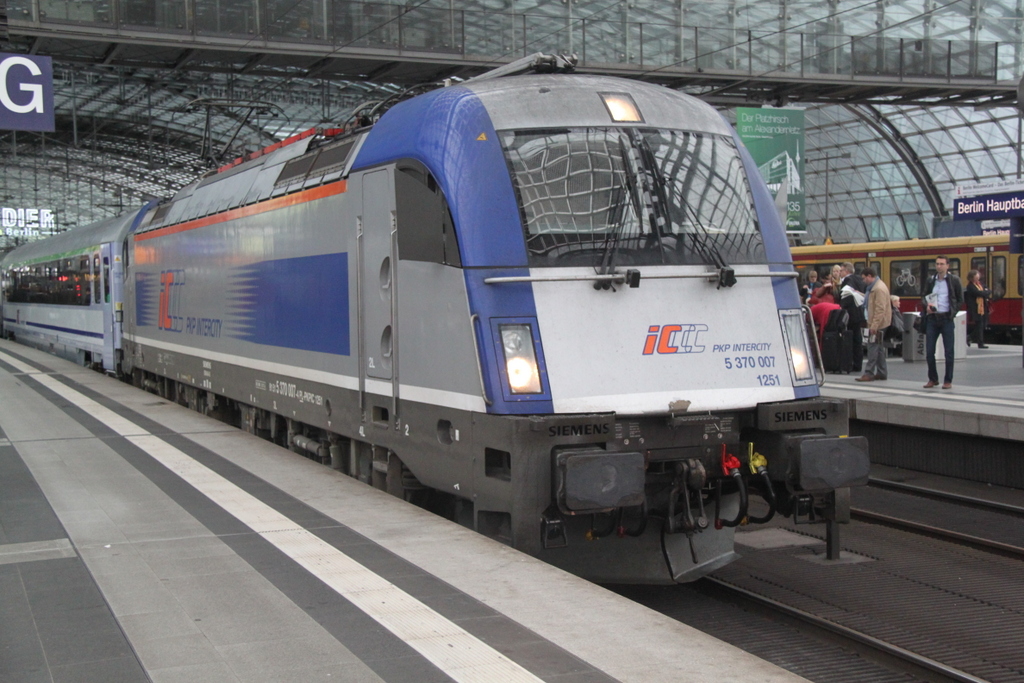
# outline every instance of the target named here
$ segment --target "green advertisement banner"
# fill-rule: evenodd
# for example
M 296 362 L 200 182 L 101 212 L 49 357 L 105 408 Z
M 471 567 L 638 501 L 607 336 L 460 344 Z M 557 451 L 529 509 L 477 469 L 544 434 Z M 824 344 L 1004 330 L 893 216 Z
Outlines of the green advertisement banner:
M 750 152 L 773 196 L 784 220 L 787 232 L 805 232 L 804 155 L 804 111 L 791 109 L 753 108 L 737 108 L 737 129 L 738 135 Z

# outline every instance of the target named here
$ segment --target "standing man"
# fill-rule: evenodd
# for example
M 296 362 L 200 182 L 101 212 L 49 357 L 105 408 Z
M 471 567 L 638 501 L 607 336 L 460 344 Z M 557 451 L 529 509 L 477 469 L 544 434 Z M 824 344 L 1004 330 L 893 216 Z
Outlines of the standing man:
M 938 336 L 942 335 L 945 354 L 945 369 L 942 389 L 950 389 L 952 385 L 954 362 L 954 317 L 964 303 L 963 287 L 958 277 L 948 272 L 948 259 L 944 256 L 940 256 L 935 259 L 936 274 L 927 280 L 923 294 L 923 299 L 926 303 L 926 349 L 929 380 L 923 388 L 932 388 L 938 384 L 938 377 L 935 354 Z
M 867 324 L 869 332 L 864 374 L 856 380 L 863 382 L 887 379 L 886 349 L 883 338 L 884 332 L 892 323 L 892 306 L 889 289 L 884 282 L 878 278 L 872 268 L 866 268 L 860 273 L 868 291 L 867 308 Z

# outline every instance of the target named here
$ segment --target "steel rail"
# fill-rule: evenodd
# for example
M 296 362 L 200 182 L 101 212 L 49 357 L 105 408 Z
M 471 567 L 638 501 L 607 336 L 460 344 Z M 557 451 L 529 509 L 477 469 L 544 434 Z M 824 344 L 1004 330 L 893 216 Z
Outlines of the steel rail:
M 984 679 L 870 635 L 842 625 L 718 579 L 705 576 L 705 580 L 725 590 L 737 594 L 743 599 L 825 631 L 855 642 L 897 660 L 909 668 L 914 668 L 928 675 L 919 675 L 926 680 L 935 680 L 936 674 L 947 680 L 957 683 L 989 683 Z
M 936 499 L 953 501 L 981 508 L 995 510 L 1024 516 L 1024 507 L 988 500 L 979 499 L 964 495 L 901 482 L 871 477 L 868 484 L 880 488 L 905 491 Z
M 851 508 L 850 512 L 852 518 L 868 522 L 872 522 L 898 529 L 909 530 L 927 536 L 941 540 L 950 540 L 960 544 L 980 550 L 998 553 L 1002 555 L 1019 559 L 1024 558 L 1024 548 L 929 525 L 856 508 Z

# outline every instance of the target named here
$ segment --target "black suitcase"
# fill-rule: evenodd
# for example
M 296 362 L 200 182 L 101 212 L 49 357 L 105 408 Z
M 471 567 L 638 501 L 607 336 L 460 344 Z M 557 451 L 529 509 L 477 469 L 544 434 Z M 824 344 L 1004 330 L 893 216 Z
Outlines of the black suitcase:
M 841 337 L 841 342 L 839 352 L 839 371 L 847 374 L 855 370 L 859 372 L 863 357 L 862 345 L 857 337 L 859 330 L 846 330 L 840 333 Z
M 851 330 L 851 334 L 855 335 L 853 341 L 853 372 L 860 373 L 863 366 L 864 357 L 866 353 L 866 350 L 861 329 Z
M 822 360 L 825 372 L 832 373 L 837 373 L 841 371 L 840 367 L 840 363 L 842 343 L 842 333 L 833 331 L 825 331 L 822 337 Z

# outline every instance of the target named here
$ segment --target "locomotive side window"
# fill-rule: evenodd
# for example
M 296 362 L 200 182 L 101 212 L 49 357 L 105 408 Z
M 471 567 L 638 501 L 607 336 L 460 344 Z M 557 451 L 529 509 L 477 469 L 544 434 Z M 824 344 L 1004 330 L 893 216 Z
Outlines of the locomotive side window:
M 395 175 L 398 245 L 399 259 L 421 261 L 457 266 L 461 266 L 461 260 L 457 244 L 453 221 L 443 192 L 430 172 L 420 162 L 404 161 L 397 167 Z
M 711 134 L 639 128 L 587 128 L 499 132 L 520 206 L 530 266 L 576 266 L 631 265 L 733 263 L 764 263 L 765 256 L 752 198 L 739 154 L 730 138 Z

